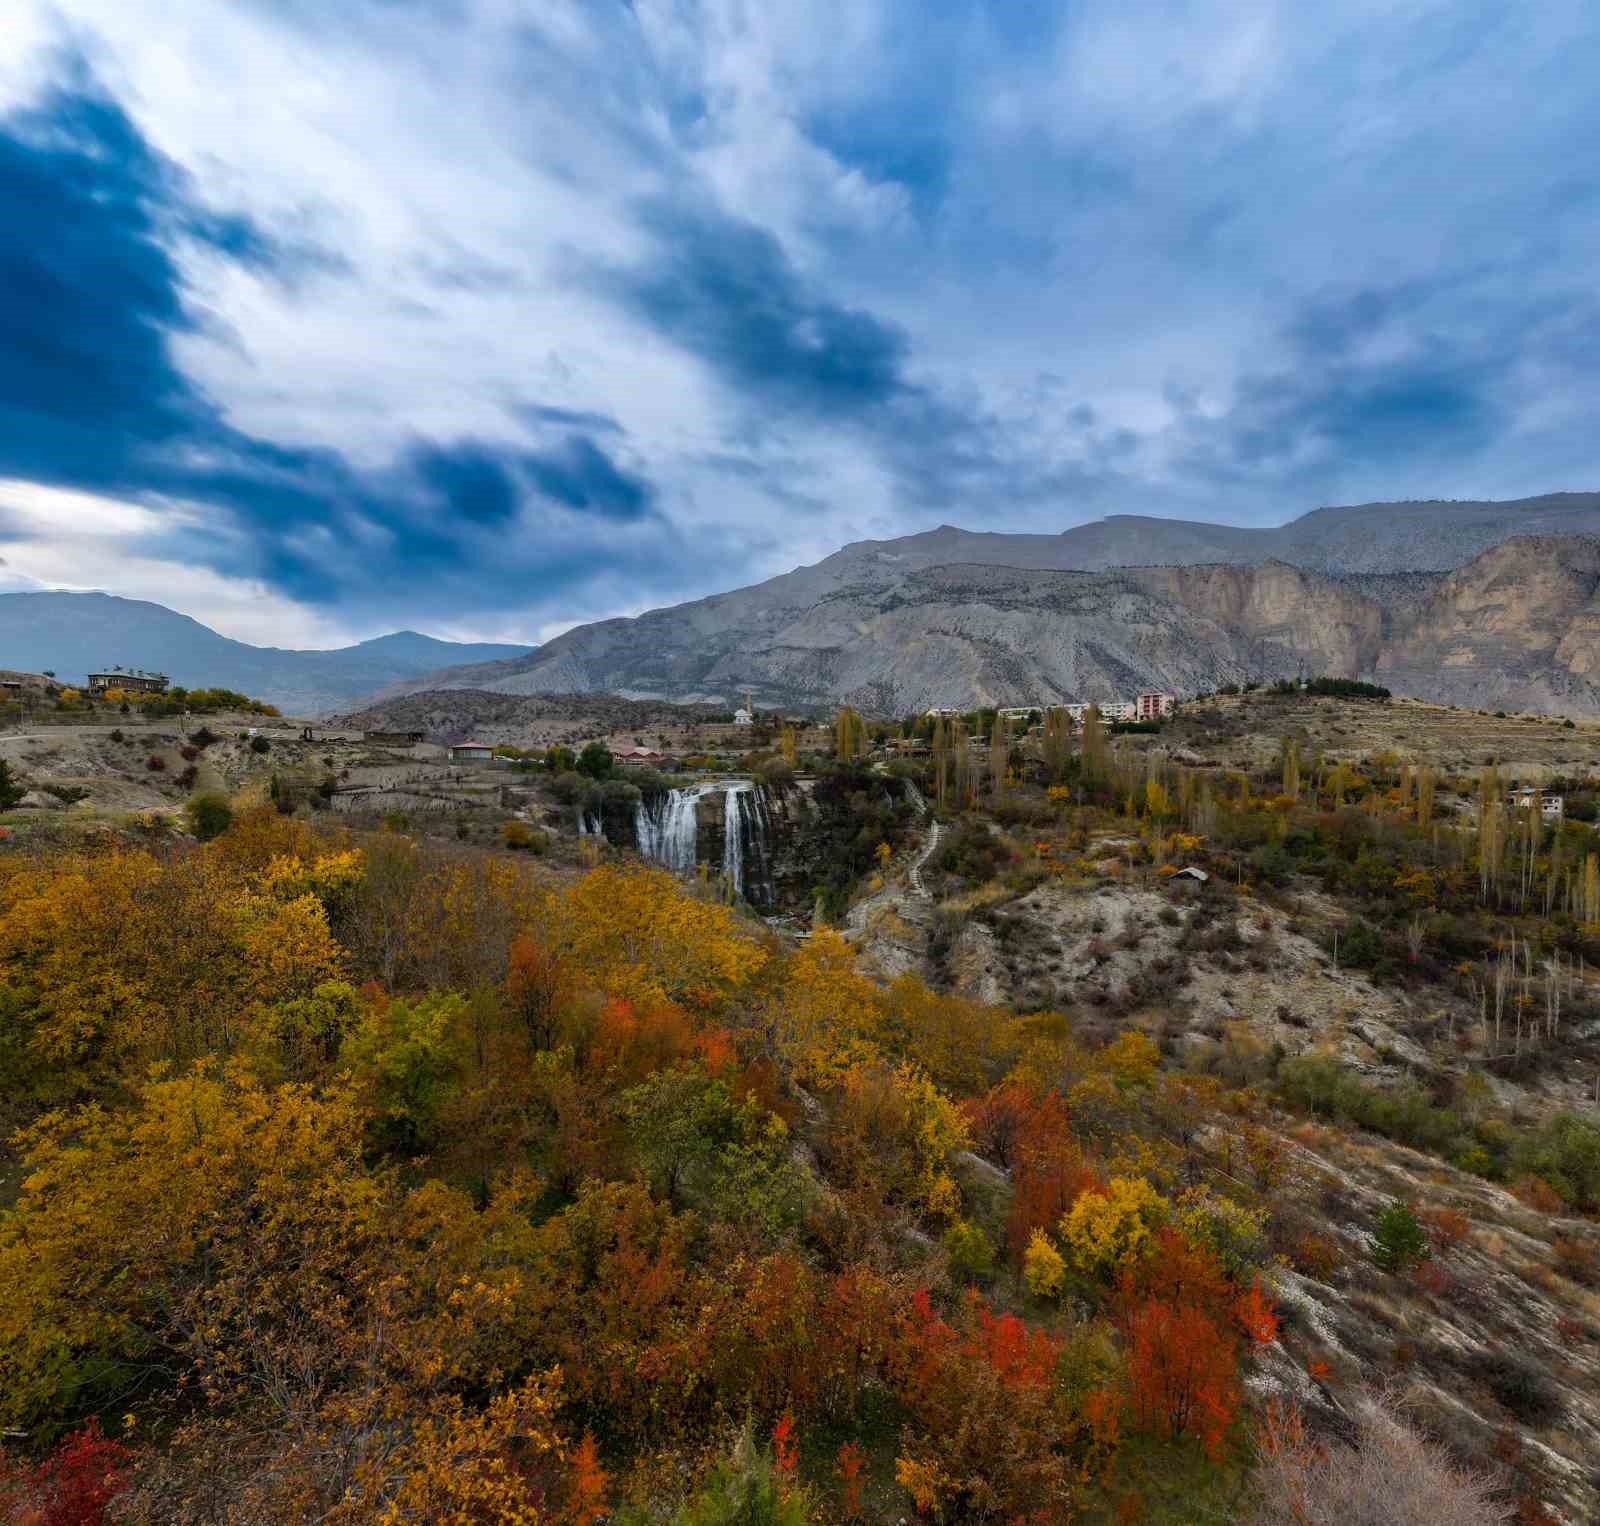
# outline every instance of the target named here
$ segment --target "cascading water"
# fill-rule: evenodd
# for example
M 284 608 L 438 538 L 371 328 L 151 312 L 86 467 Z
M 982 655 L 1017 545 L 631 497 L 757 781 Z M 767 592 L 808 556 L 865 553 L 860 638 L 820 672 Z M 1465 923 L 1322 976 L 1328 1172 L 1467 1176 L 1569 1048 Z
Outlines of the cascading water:
M 640 801 L 635 810 L 635 839 L 639 853 L 682 875 L 693 872 L 698 860 L 699 802 L 710 794 L 724 793 L 722 877 L 731 891 L 761 905 L 771 904 L 772 894 L 769 847 L 770 825 L 764 792 L 749 781 L 720 781 L 676 789 Z
M 697 807 L 699 799 L 723 786 L 712 784 L 699 784 L 640 801 L 635 811 L 635 833 L 638 850 L 643 856 L 661 863 L 680 875 L 694 870 L 697 859 L 698 813 Z
M 735 894 L 743 896 L 753 904 L 768 906 L 773 898 L 768 849 L 770 829 L 765 793 L 748 781 L 728 785 L 725 801 L 724 826 L 725 832 L 723 869 L 724 879 Z

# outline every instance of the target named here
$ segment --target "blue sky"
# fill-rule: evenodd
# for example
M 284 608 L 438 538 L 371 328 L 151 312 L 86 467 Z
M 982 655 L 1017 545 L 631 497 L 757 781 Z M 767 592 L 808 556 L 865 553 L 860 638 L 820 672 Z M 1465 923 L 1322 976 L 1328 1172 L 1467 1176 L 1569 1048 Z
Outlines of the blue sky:
M 215 0 L 200 10 L 148 0 L 13 1 L 0 81 L 0 589 L 79 585 L 161 600 L 247 640 L 320 645 L 407 625 L 459 637 L 522 639 L 755 581 L 844 544 L 935 526 L 1051 531 L 1119 511 L 1275 524 L 1321 504 L 1407 497 L 1503 497 L 1600 485 L 1600 8 L 1574 0 L 1326 0 L 1073 0 L 952 5 L 935 0 L 317 0 Z

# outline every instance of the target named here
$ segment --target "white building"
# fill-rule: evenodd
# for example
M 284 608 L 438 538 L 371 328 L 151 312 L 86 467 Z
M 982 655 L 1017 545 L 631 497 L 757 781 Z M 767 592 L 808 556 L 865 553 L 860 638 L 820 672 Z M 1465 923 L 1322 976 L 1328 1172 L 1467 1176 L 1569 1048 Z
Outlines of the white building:
M 748 708 L 740 707 L 734 713 L 734 725 L 747 726 L 753 725 L 753 714 Z
M 1564 820 L 1564 797 L 1557 794 L 1545 794 L 1532 786 L 1525 786 L 1511 792 L 1507 798 L 1507 804 L 1514 809 L 1532 809 L 1537 806 L 1546 820 Z
M 945 706 L 941 707 L 931 707 L 925 713 L 926 718 L 950 718 L 960 716 L 963 712 L 954 707 Z

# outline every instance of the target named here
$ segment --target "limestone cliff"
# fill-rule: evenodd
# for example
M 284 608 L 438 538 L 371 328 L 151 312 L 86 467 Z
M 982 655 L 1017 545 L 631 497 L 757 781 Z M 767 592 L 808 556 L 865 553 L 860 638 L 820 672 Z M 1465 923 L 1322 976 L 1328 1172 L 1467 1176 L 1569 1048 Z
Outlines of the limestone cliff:
M 1380 680 L 1392 687 L 1447 702 L 1484 708 L 1529 709 L 1583 715 L 1600 714 L 1600 538 L 1585 536 L 1527 536 L 1510 538 L 1446 577 L 1428 600 L 1400 625 L 1374 666 Z

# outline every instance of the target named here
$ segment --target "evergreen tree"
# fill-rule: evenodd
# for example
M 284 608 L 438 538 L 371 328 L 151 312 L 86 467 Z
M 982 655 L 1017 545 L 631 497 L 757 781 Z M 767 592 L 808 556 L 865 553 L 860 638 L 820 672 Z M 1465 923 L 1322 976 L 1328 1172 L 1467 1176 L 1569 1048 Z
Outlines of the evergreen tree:
M 21 800 L 25 791 L 13 778 L 9 763 L 0 757 L 0 810 L 9 809 Z
M 1394 1200 L 1378 1215 L 1373 1236 L 1374 1261 L 1382 1270 L 1392 1273 L 1402 1273 L 1413 1264 L 1431 1259 L 1431 1252 L 1427 1239 L 1412 1209 L 1402 1201 Z

